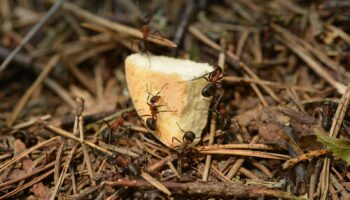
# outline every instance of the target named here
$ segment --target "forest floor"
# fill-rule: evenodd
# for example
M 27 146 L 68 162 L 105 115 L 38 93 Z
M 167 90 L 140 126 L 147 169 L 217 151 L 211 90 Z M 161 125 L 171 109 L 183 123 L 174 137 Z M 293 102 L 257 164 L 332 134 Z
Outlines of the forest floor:
M 164 1 L 137 1 L 119 0 L 91 1 L 37 0 L 21 1 L 1 0 L 0 8 L 0 199 L 233 199 L 350 199 L 350 175 L 349 171 L 350 153 L 350 112 L 348 108 L 350 95 L 350 2 L 341 0 L 306 1 L 278 0 L 263 1 L 255 0 L 220 1 L 192 0 Z M 222 85 L 223 96 L 219 102 L 213 102 L 210 115 L 200 143 L 192 148 L 185 144 L 173 149 L 165 146 L 150 133 L 136 114 L 129 96 L 125 79 L 124 60 L 129 54 L 146 51 L 150 55 L 162 55 L 193 60 L 198 62 L 221 63 L 224 77 L 215 83 Z M 144 50 L 140 44 L 147 44 Z

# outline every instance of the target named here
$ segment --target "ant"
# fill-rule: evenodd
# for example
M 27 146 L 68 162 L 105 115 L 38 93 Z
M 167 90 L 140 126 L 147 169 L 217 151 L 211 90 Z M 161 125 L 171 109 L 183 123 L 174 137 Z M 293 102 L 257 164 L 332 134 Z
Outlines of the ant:
M 229 129 L 231 126 L 231 116 L 227 114 L 226 110 L 226 106 L 225 106 L 224 102 L 220 102 L 223 96 L 223 93 L 217 100 L 215 104 L 213 106 L 211 110 L 215 112 L 217 115 L 217 120 L 220 128 L 221 127 L 222 132 L 223 131 Z
M 166 106 L 164 105 L 156 105 L 156 103 L 158 103 L 161 98 L 161 96 L 159 95 L 163 89 L 168 83 L 165 83 L 161 88 L 159 92 L 154 95 L 147 91 L 148 95 L 147 100 L 147 104 L 149 107 L 151 114 L 149 115 L 143 115 L 139 117 L 147 116 L 151 116 L 150 117 L 146 119 L 146 125 L 150 130 L 155 131 L 156 129 L 157 114 L 158 114 L 161 112 L 172 112 L 170 111 L 162 111 L 158 110 L 159 107 Z M 152 96 L 151 98 L 149 97 Z
M 177 125 L 182 132 L 184 133 L 183 138 L 182 137 L 183 142 L 180 141 L 175 137 L 172 138 L 172 142 L 174 143 L 174 139 L 175 140 L 181 144 L 175 149 L 175 153 L 176 152 L 178 159 L 179 157 L 177 164 L 177 169 L 180 174 L 182 173 L 182 170 L 183 164 L 185 160 L 184 158 L 190 158 L 194 157 L 192 155 L 197 153 L 199 152 L 195 149 L 190 147 L 189 144 L 190 144 L 195 140 L 196 136 L 192 131 L 185 131 L 180 127 L 178 123 L 177 124 Z
M 139 41 L 138 46 L 140 50 L 148 55 L 148 44 L 147 39 L 149 35 L 150 32 L 149 25 L 153 17 L 153 15 L 149 15 L 144 18 L 144 24 L 143 24 L 141 29 L 140 30 L 142 33 L 142 39 L 143 40 Z
M 146 53 L 147 56 L 149 61 L 149 67 L 151 64 L 151 62 L 148 51 L 149 51 L 148 45 L 148 41 L 147 40 L 149 36 L 150 38 L 150 30 L 149 25 L 153 17 L 153 15 L 147 15 L 149 16 L 145 16 L 143 20 L 144 21 L 142 26 L 140 30 L 142 34 L 142 38 L 138 43 L 138 47 L 141 52 Z M 156 31 L 152 34 L 156 34 L 156 33 L 162 36 L 160 32 L 158 31 Z
M 183 138 L 182 137 L 183 142 L 180 142 L 179 139 L 178 139 L 175 137 L 172 138 L 172 142 L 174 142 L 174 140 L 178 141 L 178 142 L 186 145 L 186 146 L 191 143 L 193 142 L 196 137 L 195 133 L 194 133 L 191 131 L 184 131 L 180 126 L 178 123 L 176 123 L 180 130 L 184 133 Z
M 137 177 L 141 174 L 141 170 L 138 163 L 134 160 L 123 155 L 113 152 L 112 156 L 107 157 L 107 161 L 110 165 L 114 166 L 115 170 L 119 173 L 124 174 L 129 174 L 135 177 Z
M 124 122 L 130 119 L 131 115 L 131 112 L 123 112 L 120 117 L 116 118 L 112 124 L 110 125 L 107 121 L 103 120 L 107 125 L 108 127 L 104 129 L 102 133 L 102 137 L 103 141 L 109 144 L 111 143 L 113 132 L 117 131 L 117 135 L 121 135 L 128 132 L 130 129 L 130 127 L 126 127 L 124 126 Z
M 210 72 L 205 74 L 200 77 L 193 79 L 194 80 L 198 79 L 203 78 L 209 82 L 202 90 L 201 92 L 202 96 L 207 97 L 211 97 L 215 95 L 217 90 L 222 88 L 221 82 L 219 82 L 223 77 L 223 72 L 222 68 L 218 65 L 215 65 L 214 70 Z M 208 76 L 208 77 L 205 76 L 209 75 Z

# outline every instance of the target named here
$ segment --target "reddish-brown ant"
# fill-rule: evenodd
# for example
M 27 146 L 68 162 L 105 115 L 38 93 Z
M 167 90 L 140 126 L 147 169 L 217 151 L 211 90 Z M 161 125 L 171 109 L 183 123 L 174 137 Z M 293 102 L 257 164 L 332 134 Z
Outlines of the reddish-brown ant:
M 122 113 L 120 117 L 117 117 L 111 125 L 106 121 L 104 120 L 108 127 L 104 129 L 102 133 L 102 137 L 103 141 L 109 144 L 110 144 L 113 136 L 113 133 L 116 132 L 118 136 L 119 135 L 126 133 L 128 131 L 130 127 L 126 127 L 124 124 L 125 121 L 129 120 L 130 116 L 131 116 L 131 112 L 125 112 L 127 113 Z
M 147 39 L 149 35 L 150 31 L 149 25 L 152 19 L 153 15 L 150 15 L 145 17 L 143 26 L 142 27 L 140 30 L 142 32 L 142 36 L 143 36 L 141 41 L 139 41 L 138 46 L 140 50 L 148 55 L 148 44 Z
M 205 74 L 200 77 L 193 79 L 194 80 L 198 79 L 203 78 L 209 82 L 202 90 L 201 92 L 202 96 L 207 97 L 211 97 L 215 95 L 217 90 L 220 89 L 221 89 L 222 86 L 220 81 L 223 77 L 223 71 L 221 67 L 217 65 L 215 65 L 214 70 L 210 72 Z M 209 77 L 206 77 L 207 76 Z
M 120 173 L 125 174 L 129 174 L 133 176 L 137 177 L 141 174 L 141 170 L 138 163 L 136 161 L 138 160 L 133 160 L 123 155 L 113 152 L 112 156 L 107 157 L 107 161 L 110 165 L 114 166 L 115 170 Z
M 225 130 L 229 129 L 231 125 L 231 116 L 228 115 L 226 111 L 226 107 L 224 103 L 220 101 L 223 96 L 222 94 L 218 99 L 213 108 L 213 111 L 217 113 L 217 116 L 218 124 L 222 131 Z
M 147 91 L 148 95 L 147 99 L 147 103 L 149 107 L 151 114 L 139 116 L 141 117 L 146 116 L 150 116 L 150 117 L 146 119 L 146 125 L 150 130 L 154 131 L 156 130 L 156 126 L 157 116 L 160 112 L 173 112 L 171 111 L 160 111 L 158 108 L 166 105 L 156 105 L 159 101 L 161 97 L 159 94 L 160 94 L 163 89 L 168 83 L 167 83 L 163 85 L 159 92 L 154 95 Z M 151 98 L 149 97 L 152 96 Z

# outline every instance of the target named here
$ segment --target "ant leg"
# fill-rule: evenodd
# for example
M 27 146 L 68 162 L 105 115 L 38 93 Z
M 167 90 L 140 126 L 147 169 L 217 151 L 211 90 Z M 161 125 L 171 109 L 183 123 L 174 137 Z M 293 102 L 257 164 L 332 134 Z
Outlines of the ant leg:
M 150 96 L 154 96 L 155 95 L 151 94 L 151 88 L 148 87 L 148 84 L 146 84 L 146 91 L 148 95 L 147 100 L 147 104 L 150 105 L 149 102 Z
M 148 58 L 149 63 L 149 67 L 148 65 L 149 69 L 151 66 L 151 62 L 149 54 L 148 50 L 149 51 L 148 46 L 148 42 L 145 37 L 144 39 L 143 39 L 145 45 L 145 49 L 144 50 Z
M 138 116 L 141 118 L 147 116 L 153 116 L 149 114 L 144 115 Z
M 154 106 L 157 108 L 162 107 L 167 105 L 156 105 L 158 106 Z
M 218 113 L 217 107 L 220 101 L 223 96 L 223 94 L 221 94 L 218 99 L 213 106 L 213 110 L 217 113 Z
M 181 144 L 182 143 L 178 138 L 174 137 L 172 137 L 172 145 L 174 142 L 174 140 L 180 143 Z
M 158 111 L 158 113 L 163 112 L 177 112 L 177 110 L 171 110 L 173 111 L 165 110 L 163 111 Z
M 164 87 L 168 85 L 168 82 L 164 84 L 161 88 L 159 92 L 154 95 L 155 96 L 156 96 L 160 94 Z

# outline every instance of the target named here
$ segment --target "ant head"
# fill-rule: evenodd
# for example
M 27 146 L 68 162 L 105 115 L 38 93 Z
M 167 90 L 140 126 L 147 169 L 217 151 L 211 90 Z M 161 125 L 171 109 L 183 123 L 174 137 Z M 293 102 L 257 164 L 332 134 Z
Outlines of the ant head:
M 147 118 L 146 121 L 146 125 L 150 130 L 155 131 L 156 129 L 156 119 L 152 118 Z
M 124 112 L 121 114 L 121 118 L 126 121 L 130 119 L 132 115 L 132 113 L 130 112 Z
M 156 103 L 160 100 L 161 96 L 157 95 L 152 97 L 151 96 L 150 103 L 152 104 Z
M 151 14 L 146 14 L 144 17 L 143 15 L 144 19 L 143 20 L 145 25 L 149 25 L 153 17 L 153 15 Z
M 183 137 L 183 141 L 187 143 L 192 143 L 196 137 L 194 133 L 191 131 L 186 131 Z
M 208 83 L 202 90 L 201 92 L 202 96 L 207 97 L 211 97 L 215 95 L 217 88 L 216 84 L 214 83 Z
M 169 84 L 167 83 L 165 83 L 158 92 L 154 95 L 152 94 L 149 87 L 147 86 L 149 85 L 146 85 L 146 89 L 149 96 L 148 95 L 148 99 L 150 95 L 151 96 L 153 97 L 150 99 L 150 103 L 155 103 L 159 101 L 160 97 L 159 95 L 162 91 L 165 86 Z
M 196 137 L 196 135 L 191 131 L 184 131 L 180 126 L 178 123 L 176 123 L 180 130 L 184 133 L 183 140 L 184 142 L 188 143 L 192 143 Z

